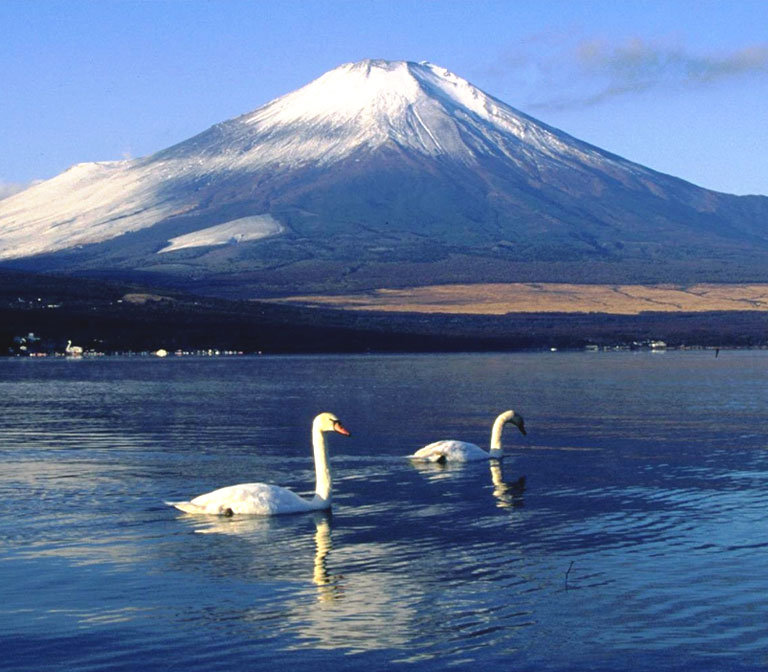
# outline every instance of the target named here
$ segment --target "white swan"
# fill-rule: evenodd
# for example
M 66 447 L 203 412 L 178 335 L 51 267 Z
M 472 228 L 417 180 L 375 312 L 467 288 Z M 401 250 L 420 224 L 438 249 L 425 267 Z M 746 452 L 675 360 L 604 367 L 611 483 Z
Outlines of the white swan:
M 82 356 L 83 352 L 83 348 L 81 346 L 73 345 L 71 340 L 68 340 L 67 345 L 65 348 L 65 355 L 72 357 L 77 357 Z
M 460 462 L 492 459 L 499 459 L 503 456 L 501 438 L 503 428 L 506 423 L 511 423 L 518 427 L 519 431 L 524 435 L 526 434 L 523 418 L 513 410 L 509 410 L 500 414 L 494 422 L 491 436 L 490 451 L 486 451 L 472 443 L 454 440 L 443 440 L 432 443 L 420 449 L 410 456 L 411 459 L 433 462 L 455 461 Z
M 197 497 L 189 501 L 167 502 L 167 504 L 187 513 L 231 516 L 235 514 L 268 515 L 287 514 L 331 508 L 331 494 L 332 484 L 327 452 L 323 433 L 332 431 L 347 436 L 351 435 L 334 414 L 322 413 L 315 417 L 312 427 L 312 436 L 316 477 L 316 489 L 314 498 L 310 500 L 304 499 L 287 488 L 263 483 L 248 483 L 224 487 Z

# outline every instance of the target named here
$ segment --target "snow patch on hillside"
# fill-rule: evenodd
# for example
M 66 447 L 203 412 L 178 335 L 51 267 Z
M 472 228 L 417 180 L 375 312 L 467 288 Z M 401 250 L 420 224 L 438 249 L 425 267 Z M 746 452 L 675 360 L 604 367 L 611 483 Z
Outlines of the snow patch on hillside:
M 126 161 L 79 164 L 61 174 L 2 201 L 0 208 L 0 260 L 37 255 L 104 241 L 126 233 L 148 227 L 169 216 L 184 211 L 185 205 L 168 197 L 159 197 L 162 180 L 150 171 L 137 169 L 134 162 Z
M 158 251 L 158 253 L 165 253 L 188 248 L 242 243 L 257 240 L 282 233 L 284 229 L 271 215 L 261 215 L 241 218 L 170 239 L 169 246 Z

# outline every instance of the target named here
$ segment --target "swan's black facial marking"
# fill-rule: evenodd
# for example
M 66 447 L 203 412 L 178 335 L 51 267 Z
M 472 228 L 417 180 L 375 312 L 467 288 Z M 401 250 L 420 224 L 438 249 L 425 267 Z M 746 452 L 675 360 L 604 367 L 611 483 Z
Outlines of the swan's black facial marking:
M 514 424 L 519 430 L 523 435 L 528 435 L 524 425 L 524 421 L 522 417 L 516 414 L 507 420 L 505 424 Z

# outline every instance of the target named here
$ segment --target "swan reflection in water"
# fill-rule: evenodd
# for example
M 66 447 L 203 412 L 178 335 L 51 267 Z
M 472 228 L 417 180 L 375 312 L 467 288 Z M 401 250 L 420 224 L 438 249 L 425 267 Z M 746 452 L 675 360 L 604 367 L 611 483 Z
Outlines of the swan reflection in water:
M 512 481 L 505 481 L 504 478 L 502 461 L 497 459 L 488 460 L 493 488 L 492 494 L 496 499 L 496 505 L 501 508 L 520 508 L 524 506 L 524 494 L 526 486 L 526 479 L 524 475 Z M 412 461 L 413 467 L 430 479 L 435 481 L 450 478 L 456 472 L 466 473 L 468 466 L 462 463 L 456 463 Z
M 497 460 L 489 460 L 493 489 L 493 494 L 497 501 L 497 506 L 504 508 L 516 508 L 524 506 L 523 494 L 525 490 L 526 478 L 524 475 L 513 481 L 504 481 L 503 476 L 503 467 L 501 461 Z
M 316 511 L 311 514 L 315 527 L 315 551 L 312 581 L 317 588 L 318 600 L 325 602 L 340 598 L 342 594 L 341 585 L 338 579 L 328 571 L 328 557 L 332 547 L 331 530 L 333 514 L 329 511 Z M 180 516 L 188 520 L 197 534 L 211 534 L 250 537 L 254 535 L 263 534 L 274 528 L 275 524 L 269 517 L 244 515 L 227 517 L 213 516 L 202 518 L 195 515 Z
M 331 513 L 316 513 L 313 518 L 316 526 L 315 539 L 315 553 L 313 577 L 313 582 L 317 588 L 317 599 L 322 602 L 331 602 L 342 597 L 342 585 L 337 577 L 332 576 L 328 569 L 327 564 L 328 555 L 332 549 L 331 528 Z
M 274 582 L 277 592 L 264 600 L 257 597 L 240 612 L 240 620 L 258 630 L 275 627 L 271 615 L 278 600 L 281 616 L 280 629 L 299 638 L 301 646 L 323 649 L 343 649 L 357 652 L 403 647 L 410 639 L 412 625 L 422 607 L 423 596 L 419 581 L 410 581 L 391 568 L 391 559 L 400 551 L 387 541 L 370 541 L 339 546 L 333 543 L 334 523 L 332 513 L 323 511 L 310 514 L 314 524 L 314 559 L 310 570 L 305 535 L 287 519 L 261 516 L 203 517 L 192 514 L 179 516 L 198 533 L 238 536 L 259 546 L 260 552 L 253 556 L 250 543 L 239 556 L 228 549 L 228 571 L 241 570 L 240 579 L 266 586 Z M 290 594 L 283 592 L 286 586 L 297 581 L 304 583 Z M 224 549 L 219 547 L 210 558 L 209 572 Z

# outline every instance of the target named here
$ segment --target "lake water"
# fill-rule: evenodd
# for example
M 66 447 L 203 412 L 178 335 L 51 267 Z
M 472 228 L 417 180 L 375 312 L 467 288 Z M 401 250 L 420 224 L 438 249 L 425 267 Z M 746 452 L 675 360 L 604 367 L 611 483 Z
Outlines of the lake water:
M 541 353 L 465 355 L 41 360 L 0 359 L 0 646 L 3 670 L 267 670 L 479 669 L 478 662 L 510 670 L 753 670 L 768 667 L 768 351 L 691 352 Z M 310 426 L 316 412 L 335 411 L 353 437 L 329 436 L 334 482 L 334 513 L 262 518 L 205 518 L 186 516 L 162 503 L 238 482 L 267 480 L 306 493 L 313 489 Z M 526 417 L 527 437 L 507 426 L 503 464 L 414 465 L 403 456 L 435 438 L 459 438 L 487 445 L 494 415 L 511 407 Z

